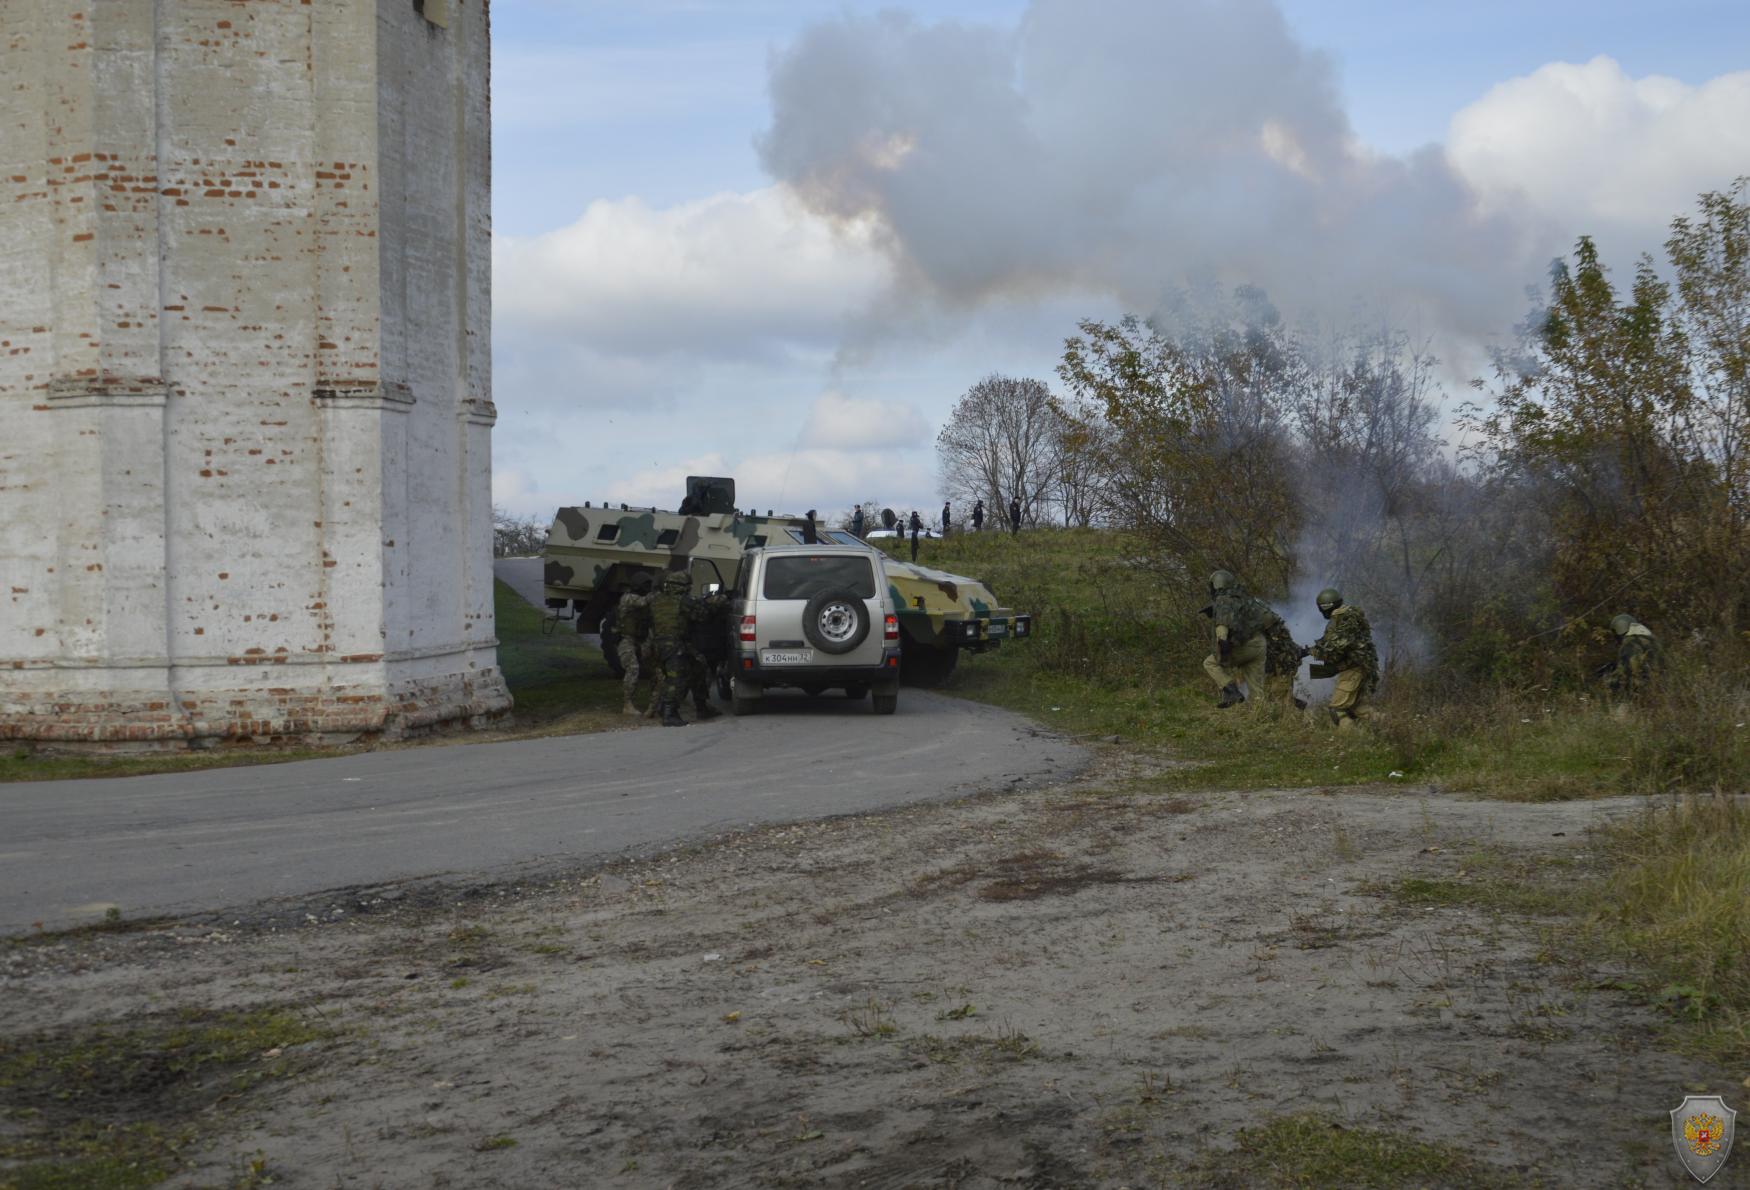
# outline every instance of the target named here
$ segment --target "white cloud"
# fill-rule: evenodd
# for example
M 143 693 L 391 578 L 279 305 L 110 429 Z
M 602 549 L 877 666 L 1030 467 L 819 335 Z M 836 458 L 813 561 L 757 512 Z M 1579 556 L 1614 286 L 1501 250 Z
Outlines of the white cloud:
M 800 436 L 800 442 L 812 447 L 851 451 L 865 451 L 920 445 L 930 434 L 930 427 L 916 407 L 907 402 L 851 397 L 835 391 L 827 391 L 815 400 Z
M 1584 64 L 1550 63 L 1528 75 L 1498 84 L 1453 116 L 1447 153 L 1488 209 L 1533 214 L 1563 229 L 1567 242 L 1585 233 L 1631 237 L 1633 250 L 1656 249 L 1673 217 L 1691 210 L 1698 192 L 1724 188 L 1735 174 L 1750 170 L 1750 71 L 1723 75 L 1695 87 L 1664 76 L 1630 77 L 1615 60 L 1601 55 Z
M 808 214 L 775 187 L 744 193 L 725 193 L 666 208 L 652 208 L 637 198 L 592 202 L 580 219 L 566 227 L 534 237 L 500 237 L 494 241 L 494 303 L 501 336 L 585 346 L 606 354 L 648 357 L 746 358 L 779 356 L 799 348 L 831 349 L 849 316 L 866 304 L 884 283 L 889 268 L 870 244 L 867 226 L 835 223 Z

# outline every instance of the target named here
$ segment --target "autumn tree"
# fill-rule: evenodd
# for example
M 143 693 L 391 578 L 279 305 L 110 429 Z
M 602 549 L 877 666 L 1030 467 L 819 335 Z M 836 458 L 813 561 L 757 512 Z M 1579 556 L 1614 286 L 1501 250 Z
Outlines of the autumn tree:
M 1639 260 L 1627 300 L 1620 300 L 1591 238 L 1580 238 L 1570 263 L 1558 262 L 1552 269 L 1548 306 L 1533 320 L 1520 362 L 1498 361 L 1494 408 L 1470 424 L 1479 432 L 1497 489 L 1541 508 L 1552 547 L 1549 580 L 1557 605 L 1574 621 L 1627 608 L 1643 615 L 1693 624 L 1727 618 L 1744 595 L 1724 580 L 1738 567 L 1727 554 L 1729 534 L 1723 532 L 1726 489 L 1717 463 L 1697 449 L 1696 423 L 1705 413 L 1697 401 L 1685 331 L 1673 312 L 1671 290 L 1646 256 Z
M 1066 343 L 1059 374 L 1081 411 L 1073 418 L 1074 436 L 1103 453 L 1107 476 L 1102 495 L 1110 519 L 1151 539 L 1166 553 L 1198 570 L 1231 567 L 1261 587 L 1284 587 L 1289 580 L 1297 504 L 1286 462 L 1286 401 L 1299 361 L 1280 318 L 1257 290 L 1243 289 L 1211 307 L 1187 301 L 1176 309 L 1172 335 L 1131 315 L 1112 325 L 1086 320 Z
M 1739 177 L 1727 191 L 1703 193 L 1698 200 L 1699 216 L 1676 218 L 1666 248 L 1676 279 L 1676 300 L 1671 319 L 1682 334 L 1693 401 L 1684 411 L 1683 429 L 1692 450 L 1714 464 L 1727 498 L 1728 533 L 1738 539 L 1750 524 L 1750 177 Z

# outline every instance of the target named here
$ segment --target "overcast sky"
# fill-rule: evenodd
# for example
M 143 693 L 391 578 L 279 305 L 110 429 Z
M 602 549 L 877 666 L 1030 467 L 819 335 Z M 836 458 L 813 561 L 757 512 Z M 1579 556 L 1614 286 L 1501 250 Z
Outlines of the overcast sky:
M 1750 169 L 1750 4 L 1544 0 L 1433 6 L 1371 0 L 958 0 L 883 7 L 835 0 L 495 0 L 494 21 L 495 500 L 544 521 L 559 504 L 606 500 L 674 506 L 687 473 L 735 475 L 743 507 L 836 511 L 864 498 L 901 508 L 938 508 L 934 433 L 965 388 L 992 371 L 1047 380 L 1076 318 L 1151 312 L 1172 289 L 1192 281 L 1260 284 L 1294 317 L 1382 312 L 1433 342 L 1461 376 L 1519 317 L 1550 259 L 1590 232 L 1620 268 L 1662 242 L 1669 219 Z

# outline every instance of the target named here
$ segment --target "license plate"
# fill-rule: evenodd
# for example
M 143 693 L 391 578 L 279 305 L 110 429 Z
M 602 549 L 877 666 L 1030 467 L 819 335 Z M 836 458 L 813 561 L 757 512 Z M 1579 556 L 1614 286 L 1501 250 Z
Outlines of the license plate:
M 797 665 L 813 663 L 814 655 L 814 650 L 788 650 L 786 651 L 763 651 L 761 655 L 761 664 L 768 666 Z

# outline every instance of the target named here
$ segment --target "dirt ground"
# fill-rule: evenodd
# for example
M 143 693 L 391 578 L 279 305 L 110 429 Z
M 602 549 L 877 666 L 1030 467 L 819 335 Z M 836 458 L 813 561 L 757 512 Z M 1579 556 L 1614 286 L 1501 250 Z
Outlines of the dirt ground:
M 985 1187 L 1319 1184 L 1271 1121 L 1417 1141 L 1444 1162 L 1417 1184 L 1681 1185 L 1665 1114 L 1691 1091 L 1743 1099 L 1742 1076 L 1670 1052 L 1658 1018 L 1558 945 L 1564 921 L 1519 892 L 1531 878 L 1552 898 L 1589 863 L 1587 826 L 1631 801 L 1507 804 L 1404 789 L 1169 794 L 1151 791 L 1147 763 L 1114 751 L 1072 784 L 726 837 L 709 844 L 514 886 L 364 889 L 243 917 L 63 939 L 0 951 L 7 1039 L 179 1009 L 288 1006 L 333 1028 L 327 1039 L 263 1052 L 260 1065 L 297 1062 L 293 1077 L 265 1079 L 203 1114 L 188 1167 L 170 1185 L 327 1187 L 764 1186 Z M 1715 1184 L 1750 1185 L 1750 1160 L 1736 1154 Z M 1403 1181 L 1388 1152 L 1369 1185 Z

